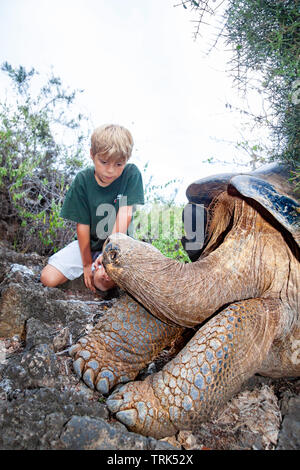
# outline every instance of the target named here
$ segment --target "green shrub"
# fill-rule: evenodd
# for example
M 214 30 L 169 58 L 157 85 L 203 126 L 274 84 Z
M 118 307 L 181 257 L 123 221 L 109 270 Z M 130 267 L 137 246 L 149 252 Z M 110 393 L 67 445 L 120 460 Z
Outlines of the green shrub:
M 170 180 L 163 184 L 155 184 L 153 175 L 148 176 L 148 162 L 143 169 L 143 175 L 145 190 L 145 206 L 141 206 L 134 216 L 135 238 L 150 243 L 158 249 L 167 257 L 184 262 L 189 262 L 189 259 L 181 243 L 181 239 L 184 233 L 182 218 L 183 205 L 176 205 L 175 200 L 179 186 L 181 183 L 179 179 Z
M 80 114 L 75 117 L 73 106 L 77 92 L 65 90 L 59 78 L 52 75 L 37 87 L 39 74 L 33 69 L 28 72 L 23 66 L 14 69 L 9 63 L 3 63 L 2 70 L 11 80 L 10 101 L 0 101 L 0 189 L 1 193 L 0 204 L 2 222 L 16 228 L 9 231 L 8 238 L 19 251 L 35 251 L 41 254 L 49 254 L 67 244 L 74 237 L 74 225 L 60 219 L 59 214 L 65 193 L 74 175 L 84 165 L 84 145 L 85 137 L 82 131 L 83 118 Z M 63 135 L 67 142 L 62 142 L 58 135 Z

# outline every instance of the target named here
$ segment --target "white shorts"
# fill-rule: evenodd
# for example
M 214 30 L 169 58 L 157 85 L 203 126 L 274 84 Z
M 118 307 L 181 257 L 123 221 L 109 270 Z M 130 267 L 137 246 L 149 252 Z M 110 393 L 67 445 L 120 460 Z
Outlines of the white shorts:
M 49 258 L 48 263 L 53 266 L 57 269 L 69 280 L 73 280 L 79 277 L 83 274 L 83 265 L 80 251 L 79 244 L 77 240 L 75 240 Z M 92 252 L 92 256 L 93 262 L 101 254 L 100 250 L 99 252 Z

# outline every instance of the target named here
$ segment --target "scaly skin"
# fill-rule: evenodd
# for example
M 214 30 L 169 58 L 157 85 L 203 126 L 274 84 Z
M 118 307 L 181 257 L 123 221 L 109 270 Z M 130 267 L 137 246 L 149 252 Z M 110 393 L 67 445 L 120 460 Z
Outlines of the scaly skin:
M 240 388 L 241 384 L 255 372 L 264 359 L 264 351 L 268 351 L 278 331 L 278 317 L 281 307 L 278 300 L 251 299 L 231 305 L 206 323 L 178 355 L 159 372 L 148 377 L 142 382 L 134 382 L 127 384 L 109 397 L 107 404 L 112 413 L 132 431 L 159 439 L 175 433 L 180 429 L 192 429 L 210 416 L 232 396 Z
M 78 376 L 82 378 L 91 389 L 95 388 L 103 394 L 108 394 L 110 389 L 115 385 L 133 380 L 141 369 L 155 357 L 165 347 L 184 330 L 179 327 L 167 325 L 154 317 L 135 301 L 127 295 L 123 295 L 118 301 L 100 320 L 91 332 L 70 348 L 69 352 L 74 358 L 73 367 Z

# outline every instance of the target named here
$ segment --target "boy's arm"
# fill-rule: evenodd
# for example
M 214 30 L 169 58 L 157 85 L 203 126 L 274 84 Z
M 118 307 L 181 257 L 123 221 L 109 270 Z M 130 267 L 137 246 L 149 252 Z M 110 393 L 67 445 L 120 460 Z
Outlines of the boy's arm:
M 92 267 L 92 256 L 90 246 L 90 226 L 78 223 L 77 224 L 77 236 L 79 244 L 80 250 L 83 266 L 84 280 L 86 287 L 95 292 L 96 292 L 93 282 Z
M 130 223 L 132 218 L 133 208 L 133 206 L 121 206 L 119 209 L 117 214 L 115 223 L 113 228 L 112 233 L 118 233 L 118 232 L 126 234 Z
M 132 218 L 133 210 L 133 206 L 121 206 L 118 211 L 114 225 L 112 230 L 112 234 L 115 233 L 121 232 L 126 234 L 130 223 Z M 95 261 L 95 265 L 96 269 L 99 268 L 102 263 L 102 261 L 103 255 L 101 254 Z

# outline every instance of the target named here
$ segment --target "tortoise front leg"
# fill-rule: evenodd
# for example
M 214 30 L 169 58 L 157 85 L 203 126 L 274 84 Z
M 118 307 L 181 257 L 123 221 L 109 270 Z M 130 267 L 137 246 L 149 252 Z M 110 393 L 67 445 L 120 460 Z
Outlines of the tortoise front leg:
M 183 332 L 183 328 L 167 325 L 153 316 L 125 293 L 116 303 L 99 321 L 90 333 L 81 339 L 70 348 L 69 352 L 74 358 L 73 366 L 76 373 L 92 389 L 96 388 L 101 393 L 108 394 L 110 389 L 115 385 L 133 380 L 141 369 L 155 357 L 162 349 L 170 344 L 171 340 Z
M 278 301 L 253 299 L 232 304 L 205 324 L 179 354 L 159 372 L 147 377 L 143 382 L 130 382 L 109 397 L 107 404 L 116 417 L 133 431 L 148 436 L 152 436 L 158 439 L 175 433 L 180 429 L 193 429 L 199 422 L 207 420 L 213 413 L 239 390 L 242 383 L 256 371 L 266 355 L 275 337 L 279 311 Z

